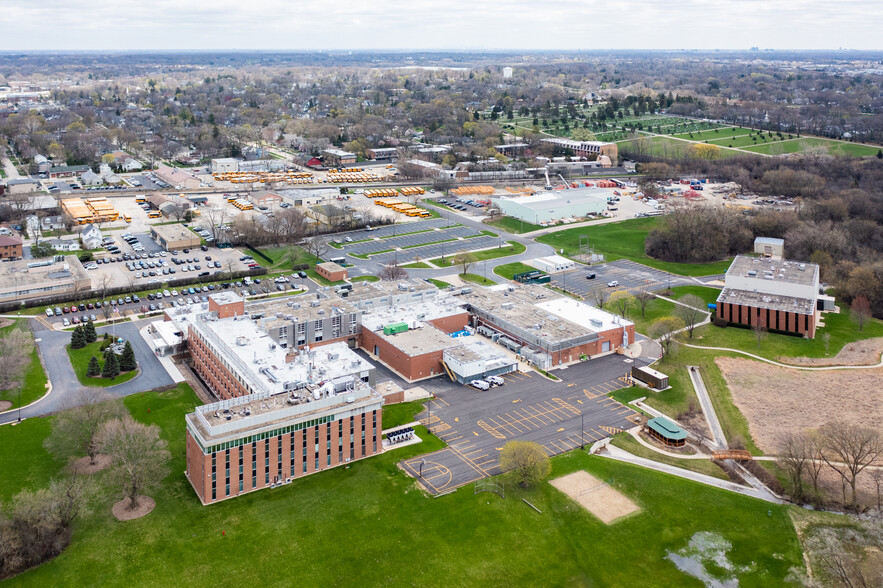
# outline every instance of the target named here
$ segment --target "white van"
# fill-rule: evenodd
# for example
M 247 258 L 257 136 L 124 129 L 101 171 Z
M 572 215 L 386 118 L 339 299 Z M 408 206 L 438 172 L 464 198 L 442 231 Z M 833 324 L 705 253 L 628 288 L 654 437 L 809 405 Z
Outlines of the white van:
M 469 385 L 479 390 L 486 391 L 490 389 L 490 384 L 483 380 L 472 380 Z

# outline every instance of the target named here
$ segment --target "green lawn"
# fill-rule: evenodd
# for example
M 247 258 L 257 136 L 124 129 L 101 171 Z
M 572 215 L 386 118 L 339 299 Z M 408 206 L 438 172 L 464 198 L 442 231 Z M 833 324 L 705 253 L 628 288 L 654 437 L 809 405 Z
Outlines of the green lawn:
M 499 247 L 470 252 L 475 262 L 479 262 L 508 256 L 521 254 L 526 250 L 526 246 L 516 241 L 507 241 L 507 246 Z M 456 252 L 445 257 L 443 262 L 441 257 L 428 260 L 431 263 L 439 267 L 447 267 L 453 265 L 457 265 L 453 262 Z
M 35 344 L 30 355 L 30 362 L 24 371 L 20 396 L 17 388 L 0 392 L 0 400 L 6 400 L 12 402 L 11 410 L 19 407 L 19 397 L 22 406 L 26 406 L 45 395 L 48 387 L 48 379 L 42 365 L 36 345 Z M 0 330 L 0 334 L 4 334 L 16 328 L 23 329 L 30 333 L 26 320 L 21 320 Z
M 440 280 L 432 278 L 431 277 L 428 281 L 438 288 L 441 289 L 446 289 L 452 286 L 451 285 L 451 284 L 447 282 Z
M 101 387 L 107 387 L 117 385 L 133 379 L 139 372 L 137 370 L 130 372 L 123 372 L 112 380 L 100 377 L 87 377 L 87 371 L 88 363 L 93 355 L 97 357 L 100 367 L 104 367 L 103 353 L 99 348 L 103 341 L 99 337 L 99 340 L 80 349 L 73 349 L 67 345 L 67 351 L 72 365 L 80 383 L 86 386 Z
M 435 269 L 430 264 L 420 261 L 422 262 L 413 262 L 401 265 L 400 267 L 407 269 Z
M 783 142 L 778 136 L 774 134 L 770 136 L 765 133 L 761 134 L 747 135 L 732 138 L 709 141 L 710 144 L 714 144 L 725 147 L 731 147 L 735 148 L 748 147 Z
M 542 226 L 522 221 L 514 217 L 504 216 L 492 221 L 485 221 L 486 224 L 507 232 L 515 234 L 519 234 L 539 230 L 544 228 Z
M 371 275 L 365 275 L 363 276 L 357 276 L 349 279 L 350 282 L 358 282 L 362 281 L 367 282 L 376 282 L 381 281 L 379 277 Z
M 272 260 L 272 264 L 267 269 L 290 269 L 293 265 L 300 264 L 308 264 L 312 266 L 319 262 L 318 258 L 300 247 L 291 245 L 279 246 L 260 249 L 261 252 Z M 262 265 L 267 261 L 257 256 L 256 261 Z
M 689 285 L 687 286 L 677 286 L 670 289 L 675 293 L 673 298 L 678 299 L 688 294 L 691 294 L 697 296 L 707 303 L 715 303 L 722 289 L 703 286 L 697 286 Z
M 515 263 L 504 264 L 494 268 L 494 273 L 509 280 L 513 279 L 513 276 L 516 274 L 534 271 L 538 271 L 536 268 L 520 262 L 513 262 Z
M 382 425 L 384 430 L 410 423 L 416 420 L 415 416 L 424 409 L 424 404 L 427 400 L 421 400 L 417 401 L 407 402 L 383 406 L 383 412 Z
M 722 273 L 728 268 L 731 260 L 696 264 L 667 262 L 648 257 L 644 251 L 644 242 L 647 235 L 652 228 L 663 222 L 663 217 L 647 217 L 593 226 L 568 229 L 540 236 L 535 240 L 552 246 L 557 250 L 564 249 L 565 255 L 571 256 L 579 254 L 580 235 L 587 235 L 590 243 L 597 253 L 604 253 L 608 262 L 625 258 L 665 271 L 687 276 L 701 276 Z
M 615 446 L 627 451 L 635 455 L 688 470 L 725 480 L 730 480 L 724 471 L 710 460 L 680 459 L 661 454 L 643 446 L 628 433 L 619 433 L 613 437 L 611 443 Z
M 643 317 L 637 302 L 629 307 L 626 318 L 635 323 L 635 330 L 640 333 L 647 334 L 649 329 L 652 324 L 661 318 L 668 316 L 672 316 L 675 312 L 675 305 L 669 301 L 658 298 L 656 298 L 647 302 L 645 308 Z M 605 310 L 614 314 L 618 314 L 618 310 L 608 302 L 604 306 Z
M 835 141 L 814 137 L 805 137 L 798 139 L 788 140 L 774 144 L 768 144 L 745 148 L 746 151 L 776 155 L 784 153 L 797 153 L 813 147 L 825 147 L 831 155 L 845 155 L 859 157 L 875 156 L 881 147 L 877 146 Z
M 485 286 L 492 286 L 497 283 L 480 275 L 471 273 L 467 273 L 463 274 L 462 273 L 457 275 L 462 281 L 467 282 L 473 283 Z
M 683 133 L 675 135 L 673 137 L 695 141 L 707 141 L 748 134 L 754 131 L 748 128 L 729 127 L 731 128 L 722 128 L 715 130 L 706 130 L 699 132 L 693 132 L 691 138 L 691 133 Z
M 505 499 L 490 493 L 474 494 L 471 485 L 438 500 L 426 497 L 396 465 L 399 460 L 441 448 L 442 443 L 417 426 L 422 443 L 301 479 L 279 489 L 260 491 L 208 507 L 201 506 L 185 477 L 184 414 L 191 411 L 198 401 L 185 385 L 169 391 L 127 397 L 124 403 L 138 421 L 159 425 L 172 455 L 171 472 L 156 493 L 157 508 L 145 518 L 121 524 L 112 517 L 109 506 L 120 497 L 115 487 L 101 492 L 90 513 L 77 523 L 71 545 L 56 559 L 6 582 L 11 586 L 64 585 L 140 586 L 145 585 L 294 585 L 327 586 L 351 584 L 356 577 L 358 585 L 487 586 L 700 586 L 698 581 L 677 570 L 666 554 L 683 549 L 697 532 L 715 532 L 733 545 L 727 556 L 736 567 L 741 587 L 781 585 L 790 567 L 802 565 L 801 549 L 786 508 L 577 451 L 552 458 L 552 478 L 583 469 L 632 498 L 642 510 L 611 525 L 605 525 L 546 482 L 525 490 L 507 481 Z M 49 431 L 48 419 L 32 419 L 17 427 L 0 427 L 0 470 L 7 474 L 0 488 L 3 498 L 45 481 L 63 467 L 50 459 L 40 445 Z M 522 502 L 527 499 L 543 513 L 539 514 Z

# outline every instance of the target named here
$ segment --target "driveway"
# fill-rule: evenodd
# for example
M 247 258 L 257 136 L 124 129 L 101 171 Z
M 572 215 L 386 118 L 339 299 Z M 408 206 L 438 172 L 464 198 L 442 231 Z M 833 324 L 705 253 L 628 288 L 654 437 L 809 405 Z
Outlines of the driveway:
M 76 400 L 78 392 L 86 388 L 78 381 L 69 360 L 65 346 L 70 343 L 71 332 L 47 330 L 39 321 L 31 320 L 30 323 L 45 363 L 45 368 L 52 386 L 51 393 L 21 410 L 21 417 L 26 418 L 46 415 L 71 407 Z M 131 342 L 141 373 L 133 379 L 122 384 L 105 388 L 107 394 L 118 398 L 175 384 L 138 332 L 139 322 L 128 322 L 116 325 L 113 329 L 106 327 L 96 328 L 100 338 L 106 331 Z M 0 425 L 15 421 L 18 417 L 18 410 L 0 414 Z

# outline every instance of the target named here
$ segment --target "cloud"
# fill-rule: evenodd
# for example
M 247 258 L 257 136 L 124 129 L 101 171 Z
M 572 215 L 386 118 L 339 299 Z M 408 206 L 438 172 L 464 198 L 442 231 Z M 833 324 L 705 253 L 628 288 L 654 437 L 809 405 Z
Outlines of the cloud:
M 29 50 L 268 49 L 272 50 L 337 49 L 679 49 L 743 49 L 753 46 L 790 49 L 881 48 L 877 32 L 883 24 L 883 2 L 867 0 L 840 1 L 822 0 L 619 0 L 560 0 L 550 3 L 522 0 L 448 0 L 443 2 L 414 0 L 312 2 L 219 0 L 208 2 L 192 0 L 151 0 L 147 2 L 96 0 L 4 0 L 0 16 L 0 50 Z

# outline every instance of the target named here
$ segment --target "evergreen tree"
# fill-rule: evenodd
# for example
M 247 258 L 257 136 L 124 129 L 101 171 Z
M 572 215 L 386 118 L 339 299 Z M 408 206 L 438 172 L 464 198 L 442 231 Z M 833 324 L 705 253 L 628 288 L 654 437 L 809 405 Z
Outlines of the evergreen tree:
M 101 368 L 98 361 L 97 357 L 93 355 L 90 360 L 87 369 L 87 376 L 91 377 L 95 377 L 99 376 L 101 372 Z
M 126 341 L 119 363 L 120 371 L 125 372 L 134 371 L 137 367 L 137 363 L 133 349 L 129 341 Z
M 94 343 L 97 339 L 97 334 L 93 322 L 90 320 L 84 325 L 83 330 L 85 338 L 86 343 Z
M 86 343 L 84 332 L 81 325 L 78 325 L 74 330 L 72 334 L 71 341 L 71 349 L 79 349 L 85 347 Z
M 111 351 L 110 353 L 106 354 L 105 364 L 101 375 L 105 378 L 113 379 L 120 374 L 120 366 L 116 354 Z

